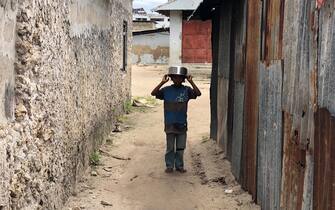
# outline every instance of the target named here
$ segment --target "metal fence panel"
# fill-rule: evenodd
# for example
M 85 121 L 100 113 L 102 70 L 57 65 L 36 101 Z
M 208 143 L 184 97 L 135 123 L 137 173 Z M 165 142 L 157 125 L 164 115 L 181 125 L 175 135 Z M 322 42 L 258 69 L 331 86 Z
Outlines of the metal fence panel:
M 265 63 L 260 65 L 259 79 L 260 86 L 259 90 L 260 94 L 259 115 L 258 146 L 257 188 L 257 200 L 259 204 L 261 204 L 263 209 L 272 209 L 274 210 L 279 209 L 280 205 L 281 178 L 282 162 L 281 163 L 282 156 L 282 111 L 281 107 L 282 87 L 282 61 L 273 61 L 268 68 Z
M 247 30 L 246 57 L 245 87 L 244 129 L 244 139 L 242 169 L 242 186 L 252 194 L 253 199 L 256 199 L 256 178 L 257 174 L 256 170 L 257 142 L 258 110 L 258 74 L 260 55 L 260 46 L 261 36 L 260 32 L 261 24 L 261 19 L 262 3 L 258 0 L 248 1 Z
M 319 71 L 318 77 L 319 85 L 319 103 L 320 107 L 325 107 L 333 114 L 335 114 L 335 14 L 334 10 L 335 6 L 335 1 L 326 1 L 325 5 L 321 8 L 320 12 L 319 21 L 319 63 L 318 67 Z
M 245 86 L 244 84 L 239 82 L 235 82 L 235 86 L 234 111 L 233 132 L 232 145 L 232 158 L 231 162 L 232 168 L 232 172 L 238 181 L 239 179 L 240 181 L 241 163 L 242 154 L 243 134 L 243 127 L 244 105 L 244 90 Z
M 331 117 L 330 113 L 327 109 L 323 108 L 316 113 L 315 120 L 315 146 L 314 155 L 315 159 L 314 180 L 314 202 L 313 200 L 314 209 L 331 210 L 335 210 L 335 144 L 335 117 Z

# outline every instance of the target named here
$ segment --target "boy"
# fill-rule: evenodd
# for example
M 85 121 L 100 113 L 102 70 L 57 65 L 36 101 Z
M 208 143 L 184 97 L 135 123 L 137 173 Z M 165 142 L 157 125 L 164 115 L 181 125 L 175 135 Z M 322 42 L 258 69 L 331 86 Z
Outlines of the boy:
M 167 147 L 165 156 L 166 168 L 165 172 L 169 173 L 173 172 L 174 166 L 180 173 L 185 173 L 183 157 L 184 151 L 186 147 L 187 115 L 187 107 L 189 99 L 195 99 L 202 94 L 193 81 L 191 75 L 187 75 L 187 69 L 183 67 L 170 67 L 168 75 L 164 75 L 162 80 L 152 92 L 151 95 L 159 99 L 164 100 L 164 111 L 165 127 L 164 131 L 166 132 Z M 169 81 L 169 76 L 174 83 L 170 86 L 160 88 Z M 185 82 L 185 77 L 188 81 L 192 87 L 185 86 L 181 83 Z M 176 150 L 174 149 L 176 144 Z

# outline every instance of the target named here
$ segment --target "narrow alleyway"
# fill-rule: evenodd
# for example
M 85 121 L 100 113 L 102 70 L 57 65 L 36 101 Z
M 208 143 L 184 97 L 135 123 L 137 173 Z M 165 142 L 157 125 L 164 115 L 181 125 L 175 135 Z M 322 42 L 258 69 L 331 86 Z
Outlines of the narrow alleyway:
M 77 185 L 76 194 L 71 197 L 64 209 L 77 209 L 118 209 L 163 210 L 214 209 L 225 209 L 229 210 L 242 209 L 260 209 L 251 200 L 250 196 L 238 187 L 231 174 L 228 161 L 224 160 L 223 154 L 208 137 L 209 133 L 209 80 L 205 76 L 196 76 L 195 80 L 203 94 L 199 99 L 189 102 L 189 121 L 188 144 L 185 156 L 187 173 L 183 174 L 178 173 L 168 174 L 164 173 L 164 162 L 165 138 L 163 130 L 163 112 L 162 103 L 153 108 L 147 108 L 141 111 L 137 110 L 122 118 L 123 123 L 121 127 L 122 132 L 112 133 L 110 140 L 100 150 L 101 156 L 100 165 L 87 171 L 87 176 Z M 165 67 L 146 66 L 148 67 L 134 67 L 132 74 L 132 90 L 133 96 L 148 96 L 152 88 L 161 80 Z

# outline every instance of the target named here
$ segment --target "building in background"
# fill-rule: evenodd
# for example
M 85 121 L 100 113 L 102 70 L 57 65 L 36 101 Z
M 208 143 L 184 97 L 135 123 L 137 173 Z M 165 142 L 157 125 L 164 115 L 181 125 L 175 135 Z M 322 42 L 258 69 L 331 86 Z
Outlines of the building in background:
M 133 44 L 131 56 L 132 60 L 132 64 L 167 64 L 169 60 L 169 17 L 156 13 L 149 14 L 142 8 L 133 9 Z
M 204 22 L 200 20 L 188 20 L 188 17 L 192 15 L 193 11 L 197 8 L 201 1 L 202 0 L 177 0 L 173 1 L 169 1 L 168 3 L 158 6 L 155 10 L 159 13 L 170 17 L 170 36 L 169 65 L 176 65 L 193 63 L 201 64 L 212 63 L 211 44 L 211 21 Z
M 169 17 L 156 13 L 148 13 L 142 8 L 137 8 L 133 9 L 133 31 L 142 31 L 156 29 L 164 28 L 168 28 L 169 26 Z
M 169 58 L 169 28 L 161 28 L 159 29 L 139 31 L 133 32 L 133 43 L 132 50 L 131 54 L 132 64 L 168 64 Z

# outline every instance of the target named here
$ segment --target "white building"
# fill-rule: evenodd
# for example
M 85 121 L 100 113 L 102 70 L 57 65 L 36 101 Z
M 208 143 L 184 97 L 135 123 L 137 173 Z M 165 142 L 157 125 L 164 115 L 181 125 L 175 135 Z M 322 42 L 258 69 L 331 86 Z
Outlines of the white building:
M 194 20 L 188 21 L 187 19 L 192 13 L 199 5 L 203 0 L 174 0 L 159 6 L 154 10 L 157 12 L 166 16 L 170 17 L 170 40 L 169 65 L 180 65 L 183 63 L 211 63 L 211 21 L 203 22 L 199 20 Z

